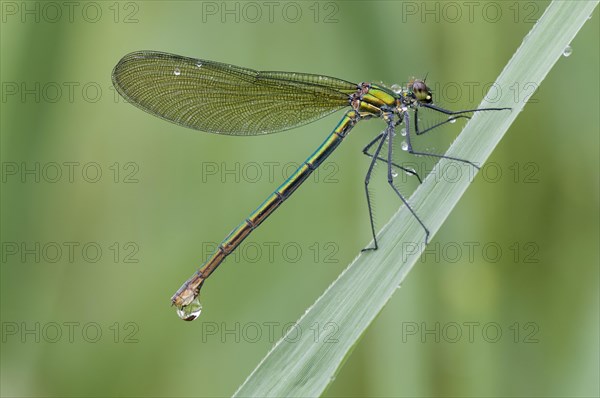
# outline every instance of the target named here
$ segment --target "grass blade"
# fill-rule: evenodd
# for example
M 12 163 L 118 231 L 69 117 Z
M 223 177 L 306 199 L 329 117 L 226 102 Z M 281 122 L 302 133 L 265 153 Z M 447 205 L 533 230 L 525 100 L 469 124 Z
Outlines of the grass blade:
M 313 333 L 304 333 L 297 339 L 295 328 L 278 342 L 235 393 L 238 397 L 295 396 L 320 396 L 332 380 L 344 359 L 366 329 L 402 282 L 424 250 L 424 232 L 404 206 L 382 230 L 379 239 L 380 250 L 363 254 L 356 258 L 305 314 L 298 322 L 298 330 L 307 331 L 317 325 L 322 330 L 336 330 L 333 342 L 326 339 L 314 339 Z M 508 87 L 515 82 L 540 84 L 552 67 L 561 57 L 564 51 L 597 5 L 598 1 L 553 1 L 523 42 L 496 81 L 504 96 L 492 104 L 483 101 L 479 107 L 513 107 L 512 112 L 492 112 L 475 114 L 449 150 L 448 155 L 483 164 L 525 105 L 526 98 L 516 104 L 510 96 Z M 469 173 L 465 172 L 459 181 L 448 182 L 443 179 L 427 178 L 410 200 L 434 236 L 470 183 Z M 444 159 L 435 167 L 443 167 Z M 430 175 L 438 175 L 435 170 Z

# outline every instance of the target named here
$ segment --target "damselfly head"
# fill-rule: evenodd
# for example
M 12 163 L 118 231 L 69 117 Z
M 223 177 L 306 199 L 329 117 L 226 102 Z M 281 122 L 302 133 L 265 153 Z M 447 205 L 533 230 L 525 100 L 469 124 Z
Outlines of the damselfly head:
M 415 100 L 419 102 L 428 104 L 433 102 L 433 98 L 431 89 L 427 86 L 424 80 L 415 79 L 408 82 L 408 88 L 410 96 Z

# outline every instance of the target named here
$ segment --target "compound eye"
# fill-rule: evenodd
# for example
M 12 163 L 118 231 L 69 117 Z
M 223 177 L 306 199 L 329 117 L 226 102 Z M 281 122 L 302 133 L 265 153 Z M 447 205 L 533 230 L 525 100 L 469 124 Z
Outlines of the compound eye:
M 420 80 L 415 80 L 413 84 L 413 93 L 415 98 L 419 101 L 424 102 L 428 102 L 426 103 L 432 102 L 432 97 L 431 92 L 427 86 L 426 85 L 424 81 Z

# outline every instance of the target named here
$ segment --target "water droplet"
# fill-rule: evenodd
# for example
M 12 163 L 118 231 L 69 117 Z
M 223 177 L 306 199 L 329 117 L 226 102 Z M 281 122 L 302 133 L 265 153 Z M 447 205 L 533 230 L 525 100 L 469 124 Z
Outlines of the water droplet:
M 397 84 L 393 84 L 390 88 L 396 94 L 401 94 L 402 92 L 402 88 L 401 86 Z
M 196 65 L 199 69 L 200 68 L 202 67 L 202 63 L 201 62 L 197 62 Z
M 573 50 L 571 46 L 569 44 L 563 51 L 562 55 L 565 57 L 569 57 L 572 54 Z
M 173 74 L 174 72 L 174 75 L 178 76 L 182 73 L 181 72 L 179 68 L 175 68 Z
M 408 149 L 408 143 L 406 141 L 402 141 L 401 145 L 401 149 L 404 151 L 407 151 Z
M 587 18 L 587 20 L 591 20 L 592 19 L 592 15 L 590 14 Z
M 451 119 L 450 118 L 449 123 L 453 124 L 456 123 L 456 119 L 454 118 L 455 119 Z
M 177 308 L 177 314 L 182 320 L 189 321 L 195 320 L 200 314 L 202 309 L 202 306 L 199 300 L 199 296 L 196 296 L 190 304 Z
M 407 134 L 407 130 L 406 128 L 402 128 L 400 131 L 400 132 L 402 136 L 406 136 Z
M 396 170 L 392 170 L 391 174 L 393 178 L 399 177 L 398 176 L 398 172 Z
M 411 168 L 408 168 L 405 170 L 405 174 L 410 175 L 416 174 L 416 173 L 415 169 Z

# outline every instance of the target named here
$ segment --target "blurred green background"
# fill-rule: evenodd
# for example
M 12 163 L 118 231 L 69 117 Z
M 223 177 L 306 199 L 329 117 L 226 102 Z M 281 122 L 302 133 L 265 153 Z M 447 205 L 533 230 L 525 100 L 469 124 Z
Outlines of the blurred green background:
M 382 121 L 361 122 L 319 173 L 247 240 L 238 258 L 230 258 L 203 289 L 204 314 L 194 323 L 181 322 L 168 304 L 171 295 L 219 241 L 253 209 L 312 151 L 337 123 L 341 113 L 279 135 L 231 138 L 188 130 L 157 119 L 122 101 L 111 87 L 110 71 L 122 56 L 134 50 L 153 49 L 260 69 L 321 73 L 352 81 L 382 81 L 391 85 L 426 73 L 440 103 L 454 109 L 476 106 L 485 93 L 483 86 L 494 81 L 548 3 L 544 2 L 237 2 L 163 1 L 45 3 L 3 1 L 1 31 L 1 146 L 2 168 L 1 201 L 1 396 L 230 396 L 277 340 L 371 239 L 362 184 L 368 161 L 359 151 L 383 126 Z M 425 256 L 355 348 L 324 396 L 599 396 L 599 25 L 597 9 L 572 44 L 573 54 L 559 60 L 483 169 L 432 243 Z M 375 174 L 376 214 L 380 228 L 400 204 L 385 184 L 385 172 Z M 425 140 L 425 147 L 442 151 L 460 129 L 459 123 Z M 525 81 L 508 88 L 517 97 L 533 92 Z

